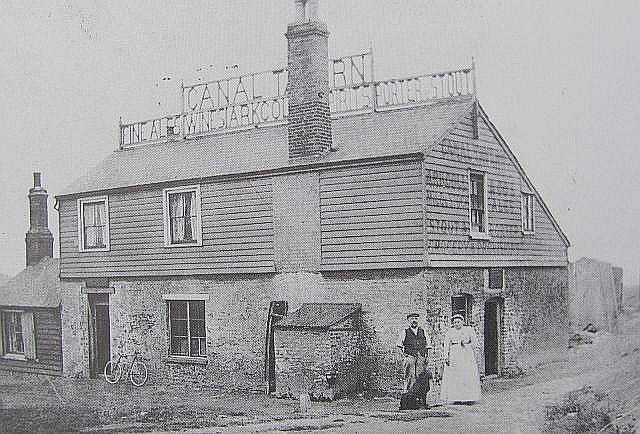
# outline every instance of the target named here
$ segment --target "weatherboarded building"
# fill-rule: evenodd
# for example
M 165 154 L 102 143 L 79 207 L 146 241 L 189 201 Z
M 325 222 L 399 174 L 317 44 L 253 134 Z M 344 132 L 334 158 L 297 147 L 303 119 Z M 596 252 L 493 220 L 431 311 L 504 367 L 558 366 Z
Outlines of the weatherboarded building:
M 400 388 L 400 362 L 394 351 L 398 330 L 404 326 L 406 312 L 419 311 L 437 343 L 455 311 L 462 311 L 480 336 L 479 363 L 484 375 L 508 373 L 524 345 L 566 327 L 567 251 L 568 241 L 527 175 L 475 97 L 473 68 L 392 80 L 375 80 L 371 52 L 330 60 L 327 26 L 301 7 L 296 22 L 287 27 L 288 59 L 287 68 L 183 87 L 183 109 L 178 115 L 120 125 L 120 146 L 102 163 L 57 196 L 60 224 L 61 279 L 71 284 L 63 294 L 65 372 L 70 375 L 97 375 L 106 359 L 117 354 L 141 351 L 155 380 L 210 384 L 218 387 L 275 391 L 280 373 L 290 377 L 293 361 L 307 360 L 310 347 L 299 327 L 303 311 L 322 305 L 335 324 L 315 318 L 313 336 L 325 344 L 346 305 L 358 319 L 342 329 L 357 345 L 357 370 L 362 380 L 352 387 L 387 390 Z M 347 376 L 348 370 L 322 373 L 323 367 L 312 367 L 304 382 L 346 384 L 332 375 Z M 321 359 L 333 363 L 329 352 Z
M 0 287 L 0 370 L 56 375 L 62 375 L 62 345 L 61 300 L 62 284 L 59 278 L 59 260 L 53 258 L 53 237 L 48 227 L 47 201 L 48 197 L 47 191 L 41 186 L 41 173 L 34 173 L 34 185 L 29 191 L 30 228 L 26 234 L 26 268 Z

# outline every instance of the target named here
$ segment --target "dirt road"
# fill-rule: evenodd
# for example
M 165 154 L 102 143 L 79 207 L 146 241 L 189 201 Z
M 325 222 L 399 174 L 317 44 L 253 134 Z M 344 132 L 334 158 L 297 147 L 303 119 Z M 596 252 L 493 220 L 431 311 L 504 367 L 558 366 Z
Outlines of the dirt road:
M 635 408 L 634 415 L 640 418 L 640 311 L 624 314 L 617 334 L 597 333 L 592 344 L 573 349 L 540 351 L 522 359 L 527 374 L 514 379 L 495 379 L 485 382 L 482 401 L 472 406 L 443 406 L 427 411 L 397 411 L 398 400 L 388 397 L 369 399 L 359 397 L 328 403 L 314 403 L 312 412 L 304 415 L 297 413 L 297 403 L 293 400 L 270 398 L 261 394 L 229 394 L 213 390 L 186 389 L 150 385 L 136 390 L 128 384 L 109 385 L 100 380 L 74 380 L 61 378 L 21 377 L 0 373 L 0 432 L 68 432 L 72 431 L 125 432 L 164 431 L 227 432 L 306 431 L 341 432 L 539 432 L 543 429 L 545 405 L 558 401 L 564 393 L 589 385 L 608 394 L 614 416 Z

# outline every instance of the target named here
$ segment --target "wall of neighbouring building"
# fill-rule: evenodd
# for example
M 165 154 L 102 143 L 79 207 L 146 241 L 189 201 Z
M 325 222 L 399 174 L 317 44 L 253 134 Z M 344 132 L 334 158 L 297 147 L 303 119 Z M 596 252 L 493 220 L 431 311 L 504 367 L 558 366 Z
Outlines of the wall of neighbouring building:
M 436 359 L 441 360 L 439 345 L 442 334 L 449 325 L 452 294 L 469 293 L 473 298 L 473 322 L 481 346 L 477 349 L 478 362 L 483 372 L 483 318 L 485 301 L 493 297 L 502 297 L 504 308 L 502 327 L 502 369 L 507 370 L 516 366 L 518 353 L 530 342 L 550 339 L 559 334 L 566 319 L 567 268 L 548 268 L 512 268 L 505 271 L 505 290 L 497 293 L 484 290 L 483 269 L 429 269 L 314 273 L 298 272 L 261 275 L 224 276 L 206 279 L 186 278 L 111 281 L 115 293 L 110 296 L 112 355 L 140 350 L 150 368 L 150 381 L 190 382 L 228 389 L 265 390 L 264 369 L 265 336 L 269 303 L 276 300 L 288 301 L 290 313 L 306 302 L 361 303 L 363 352 L 361 361 L 371 369 L 362 387 L 374 390 L 398 390 L 401 386 L 401 360 L 395 348 L 398 331 L 406 326 L 405 314 L 410 311 L 422 312 L 426 330 L 435 334 Z M 170 362 L 167 357 L 168 347 L 167 312 L 163 295 L 202 293 L 211 295 L 206 304 L 207 365 Z M 65 372 L 69 375 L 88 375 L 86 297 L 78 286 L 63 293 L 63 340 L 65 347 Z
M 570 320 L 572 328 L 578 331 L 590 323 L 601 329 L 611 331 L 617 327 L 618 297 L 615 285 L 613 272 L 611 264 L 591 258 L 583 258 L 569 265 L 569 270 Z
M 55 375 L 60 375 L 62 371 L 63 360 L 62 355 L 61 330 L 61 308 L 28 307 L 22 308 L 13 306 L 8 308 L 22 311 L 33 314 L 34 319 L 35 359 L 19 360 L 11 359 L 0 357 L 0 369 L 5 370 Z

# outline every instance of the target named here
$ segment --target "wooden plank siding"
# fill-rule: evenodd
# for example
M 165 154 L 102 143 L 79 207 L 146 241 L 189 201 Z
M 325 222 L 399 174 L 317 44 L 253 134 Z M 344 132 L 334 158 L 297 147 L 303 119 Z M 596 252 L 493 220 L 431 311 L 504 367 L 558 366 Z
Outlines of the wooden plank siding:
M 109 193 L 110 250 L 105 252 L 80 252 L 78 248 L 77 207 L 75 200 L 60 200 L 60 213 L 61 277 L 66 278 L 189 275 L 232 273 L 261 273 L 274 271 L 273 252 L 273 195 L 271 178 L 224 181 L 201 184 L 202 246 L 192 246 L 168 247 L 164 246 L 163 191 L 159 188 Z
M 527 182 L 482 118 L 478 118 L 479 138 L 473 139 L 471 114 L 458 124 L 443 140 L 430 151 L 424 163 L 427 243 L 430 266 L 500 266 L 567 265 L 566 245 L 537 198 L 535 205 L 535 234 L 522 233 L 521 206 L 521 191 L 529 191 Z M 490 240 L 470 239 L 469 194 L 469 169 L 486 173 L 487 184 L 487 209 Z
M 335 270 L 419 267 L 424 266 L 424 213 L 422 171 L 421 160 L 397 163 L 324 170 L 320 172 L 321 271 Z
M 12 307 L 12 309 L 22 309 L 26 311 L 30 311 L 34 313 L 35 346 L 36 346 L 36 360 L 13 360 L 0 357 L 0 369 L 13 370 L 18 371 L 61 375 L 62 369 L 62 336 L 60 308 L 26 308 Z

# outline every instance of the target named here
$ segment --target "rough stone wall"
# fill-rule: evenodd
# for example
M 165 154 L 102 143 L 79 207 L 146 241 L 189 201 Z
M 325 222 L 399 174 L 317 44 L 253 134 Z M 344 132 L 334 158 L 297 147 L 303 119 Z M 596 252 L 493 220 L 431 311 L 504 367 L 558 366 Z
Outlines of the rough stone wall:
M 399 390 L 401 386 L 401 361 L 395 345 L 399 331 L 406 327 L 406 312 L 420 311 L 426 331 L 432 335 L 436 355 L 431 367 L 439 367 L 442 359 L 442 336 L 450 324 L 452 294 L 468 293 L 473 297 L 472 322 L 478 338 L 476 353 L 479 369 L 483 372 L 484 302 L 493 297 L 502 297 L 504 309 L 502 325 L 503 371 L 517 365 L 517 355 L 530 342 L 541 342 L 560 333 L 566 321 L 566 268 L 513 268 L 505 271 L 505 290 L 497 293 L 484 290 L 483 269 L 440 269 L 317 273 L 295 272 L 267 275 L 229 276 L 205 279 L 139 280 L 110 282 L 116 291 L 110 298 L 112 354 L 141 352 L 150 369 L 150 381 L 190 382 L 228 389 L 265 391 L 264 364 L 266 325 L 270 301 L 283 300 L 289 302 L 289 311 L 294 311 L 304 302 L 362 303 L 362 330 L 359 337 L 360 363 L 370 371 L 362 376 L 362 388 L 374 390 Z M 162 294 L 194 294 L 210 294 L 206 303 L 207 365 L 171 362 L 168 358 L 167 310 Z M 86 331 L 86 297 L 76 288 L 66 293 L 63 314 L 65 353 L 65 373 L 88 375 L 88 355 Z M 322 343 L 309 338 L 310 348 L 324 348 L 321 356 L 346 361 L 349 354 L 338 354 L 346 340 L 357 339 L 336 334 Z M 283 339 L 276 331 L 276 339 Z
M 89 377 L 89 370 L 88 331 L 88 309 L 87 296 L 81 293 L 82 284 L 78 282 L 62 281 L 60 285 L 62 305 L 61 313 L 62 327 L 63 371 L 63 376 L 74 377 Z

